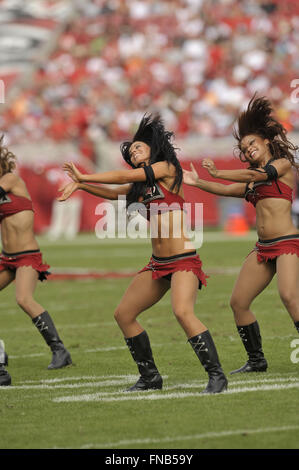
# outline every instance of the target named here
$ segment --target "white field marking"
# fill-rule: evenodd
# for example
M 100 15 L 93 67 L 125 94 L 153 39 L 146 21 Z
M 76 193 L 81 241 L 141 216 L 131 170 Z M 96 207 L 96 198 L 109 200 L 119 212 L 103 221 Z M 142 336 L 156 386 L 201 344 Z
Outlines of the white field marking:
M 104 276 L 107 274 L 114 273 L 124 275 L 129 275 L 133 276 L 137 274 L 139 268 L 135 270 L 131 269 L 130 270 L 120 269 L 102 270 L 89 268 L 67 267 L 61 268 L 53 268 L 51 272 L 54 274 L 75 274 L 80 275 L 85 274 L 85 275 L 89 274 L 90 276 L 99 274 Z M 224 274 L 231 275 L 239 273 L 241 266 L 225 266 L 221 267 L 217 266 L 210 266 L 205 269 L 206 273 L 219 274 Z
M 20 355 L 10 355 L 9 353 L 9 360 L 12 359 L 19 359 L 28 358 L 39 357 L 49 355 L 49 352 L 48 355 L 45 351 L 45 353 L 36 353 Z
M 93 375 L 89 376 L 74 376 L 55 378 L 50 379 L 28 380 L 16 383 L 29 384 L 55 383 L 71 381 L 90 380 L 108 379 L 121 378 L 125 378 L 131 380 L 137 379 L 139 376 L 132 374 L 123 374 L 119 375 L 101 375 L 97 376 Z M 278 381 L 294 381 L 298 380 L 298 377 L 294 377 L 289 375 L 289 373 L 283 373 L 289 377 L 281 377 L 283 374 L 275 374 L 267 373 L 267 378 L 259 378 L 247 380 L 241 380 L 230 381 L 229 384 L 233 384 L 256 383 L 260 383 Z M 178 387 L 188 387 L 199 386 L 206 383 L 207 379 L 203 379 L 199 380 L 196 380 L 190 383 L 176 384 L 172 386 L 166 387 L 168 389 Z M 163 376 L 164 379 L 168 379 L 170 376 L 164 375 Z
M 138 376 L 130 375 L 120 376 L 103 376 L 95 377 L 91 376 L 73 377 L 57 379 L 49 379 L 38 381 L 39 385 L 26 385 L 6 387 L 2 390 L 12 390 L 16 389 L 31 390 L 46 390 L 63 388 L 64 389 L 103 387 L 128 384 L 137 380 Z M 261 383 L 283 381 L 295 381 L 299 380 L 293 377 L 284 378 L 280 378 L 266 379 L 230 382 L 229 385 L 241 385 L 255 383 Z M 171 386 L 164 387 L 164 391 L 175 390 L 179 388 L 187 389 L 190 388 L 201 388 L 206 384 L 206 380 L 202 380 L 191 383 L 176 384 Z M 82 380 L 87 379 L 96 380 L 99 378 L 120 378 L 123 380 L 110 380 L 90 382 L 74 385 L 76 384 L 54 385 L 47 385 L 69 380 Z M 116 390 L 118 391 L 106 392 L 99 392 L 96 394 L 98 399 L 102 397 L 124 395 L 124 390 Z M 81 401 L 79 400 L 74 400 L 74 394 L 69 397 L 62 397 L 63 400 L 68 401 Z M 168 376 L 163 376 L 164 380 L 168 378 Z
M 283 336 L 267 336 L 263 335 L 263 341 L 266 340 L 270 340 L 268 341 L 275 340 L 284 340 L 286 339 L 298 337 L 298 334 L 297 336 L 295 331 L 293 334 L 291 334 Z M 240 342 L 240 338 L 239 336 L 235 336 L 229 335 L 227 338 L 232 342 L 238 341 L 239 342 Z
M 114 325 L 115 327 L 115 322 L 105 322 L 103 323 L 96 323 L 76 324 L 71 324 L 57 325 L 57 329 L 72 329 L 93 328 L 106 326 L 110 326 Z M 32 331 L 32 326 L 30 327 L 21 327 L 9 328 L 5 329 L 1 328 L 1 333 L 4 332 L 8 332 L 6 333 L 13 332 L 21 332 Z
M 127 378 L 116 380 L 109 380 L 94 382 L 88 382 L 73 384 L 65 384 L 51 385 L 47 384 L 33 385 L 22 385 L 16 386 L 0 387 L 0 393 L 3 389 L 16 390 L 34 390 L 45 389 L 49 390 L 60 389 L 65 389 L 72 388 L 70 389 L 80 388 L 99 387 L 103 387 L 128 384 L 132 381 Z
M 299 388 L 299 381 L 291 384 L 281 384 L 265 385 L 253 387 L 239 387 L 228 390 L 220 394 L 205 394 L 189 392 L 167 393 L 160 392 L 158 393 L 142 392 L 141 396 L 137 391 L 136 393 L 128 392 L 128 395 L 123 393 L 123 396 L 111 397 L 101 397 L 100 393 L 78 395 L 74 396 L 60 397 L 52 399 L 53 402 L 94 402 L 96 401 L 109 402 L 145 400 L 149 400 L 153 401 L 171 399 L 180 399 L 194 397 L 202 398 L 204 397 L 225 396 L 231 394 L 264 391 L 275 391 L 285 389 Z
M 112 267 L 109 269 L 100 269 L 96 267 L 90 267 L 86 268 L 78 266 L 65 266 L 59 267 L 51 266 L 51 273 L 56 274 L 61 274 L 84 275 L 104 275 L 113 273 L 121 275 L 131 275 L 136 274 L 137 270 L 138 269 L 130 268 L 131 269 L 125 268 L 124 269 Z M 88 289 L 89 285 L 83 288 Z M 149 260 L 145 257 L 145 261 Z M 94 252 L 93 254 L 93 260 L 94 258 Z M 85 280 L 84 279 L 79 280 Z
M 12 359 L 21 358 L 25 358 L 38 357 L 48 355 L 45 353 L 31 353 L 33 354 L 19 355 L 9 355 L 9 360 Z
M 235 385 L 254 384 L 258 383 L 281 382 L 298 382 L 298 378 L 289 377 L 285 379 L 281 378 L 277 378 L 260 380 L 254 380 L 229 382 L 229 386 Z M 188 383 L 176 384 L 168 386 L 163 386 L 163 392 L 166 391 L 181 389 L 199 388 L 201 389 L 206 386 L 207 380 L 203 380 L 192 383 Z M 116 390 L 118 391 L 102 392 L 98 392 L 97 395 L 98 397 L 117 396 L 123 396 L 124 392 L 123 390 Z M 129 382 L 133 382 L 137 380 L 137 376 L 133 377 L 129 377 Z M 164 381 L 169 376 L 163 376 Z M 95 382 L 94 387 L 99 386 Z M 87 388 L 91 388 L 90 383 Z
M 6 309 L 8 310 L 1 311 L 1 316 L 4 315 L 16 315 L 20 313 L 18 310 L 19 309 Z M 2 305 L 1 306 L 2 308 Z
M 205 273 L 206 271 L 209 276 L 209 274 L 216 275 L 234 275 L 239 273 L 241 268 L 241 266 L 238 266 L 234 267 L 208 267 L 205 269 Z
M 19 383 L 26 384 L 30 384 L 39 383 L 37 384 L 46 383 L 50 383 L 48 384 L 55 383 L 69 381 L 92 380 L 107 379 L 122 378 L 133 380 L 139 377 L 135 376 L 137 375 L 123 374 L 121 375 L 115 375 L 85 376 L 81 376 L 65 377 L 49 379 L 32 380 L 28 380 L 20 382 L 16 382 Z
M 88 349 L 84 350 L 84 353 L 104 352 L 105 352 L 121 350 L 127 350 L 128 348 L 126 345 L 124 346 L 115 346 L 98 348 Z M 153 348 L 165 347 L 165 344 L 157 344 L 153 343 L 151 346 Z M 183 344 L 183 342 L 179 342 L 181 343 L 176 343 L 179 344 Z
M 113 346 L 109 347 L 97 348 L 83 350 L 83 353 L 91 353 L 104 352 L 115 351 L 124 350 L 128 349 L 127 346 L 116 346 L 114 347 Z M 9 355 L 9 359 L 13 359 L 28 358 L 38 356 L 44 356 L 48 354 L 46 352 L 44 353 L 29 354 L 23 355 Z M 152 345 L 152 347 L 159 347 L 164 345 Z
M 13 386 L 2 388 L 11 390 L 14 389 L 33 390 L 48 389 L 65 389 L 103 387 L 127 384 L 137 380 L 138 376 L 134 375 L 106 375 L 102 376 L 91 376 L 69 377 L 20 382 L 24 385 Z M 229 382 L 229 386 L 236 385 L 238 386 L 246 384 L 264 384 L 272 382 L 298 382 L 298 377 L 288 377 L 283 378 L 281 377 L 247 380 L 241 381 L 241 380 Z M 207 380 L 199 380 L 189 383 L 184 383 L 164 386 L 163 391 L 175 390 L 179 388 L 183 389 L 200 388 L 206 384 Z M 112 395 L 123 395 L 123 389 L 110 392 L 97 392 L 97 397 Z M 73 381 L 79 381 L 81 380 L 93 380 L 93 382 L 86 382 L 79 384 L 71 384 L 54 385 L 62 382 Z M 163 375 L 163 379 L 165 380 L 169 378 L 167 375 Z M 75 396 L 64 397 L 62 398 L 71 398 Z M 108 379 L 121 379 L 119 380 L 106 380 Z M 99 379 L 105 379 L 100 381 Z
M 63 246 L 90 245 L 97 245 L 99 249 L 101 248 L 105 249 L 105 245 L 132 245 L 136 250 L 136 245 L 141 245 L 148 246 L 149 240 L 138 238 L 133 240 L 129 238 L 122 239 L 118 238 L 113 239 L 107 238 L 103 240 L 97 238 L 94 233 L 87 235 L 81 235 L 71 241 L 62 239 L 52 241 L 44 237 L 37 237 L 40 246 Z M 207 232 L 209 231 L 203 233 L 203 242 L 206 243 L 222 241 L 243 241 L 245 242 L 254 240 L 257 241 L 257 235 L 255 231 L 251 231 L 246 234 L 241 236 L 231 235 L 223 231 L 217 232 Z
M 45 381 L 41 381 L 36 385 L 21 385 L 5 387 L 0 387 L 0 394 L 2 389 L 17 390 L 41 390 L 70 389 L 85 388 L 104 387 L 108 387 L 122 385 L 130 384 L 136 381 L 139 376 L 133 376 L 128 375 L 124 376 L 115 376 L 117 377 L 121 377 L 117 380 L 106 380 L 108 379 L 98 381 L 78 383 L 74 384 L 70 383 L 64 384 L 59 384 L 53 385 L 54 382 Z M 123 393 L 123 390 L 119 390 L 112 392 L 101 392 L 101 395 L 114 395 L 119 393 Z M 169 376 L 163 376 L 164 381 Z
M 98 348 L 88 349 L 84 350 L 84 353 L 88 353 L 103 352 L 118 350 L 123 350 L 128 349 L 127 346 L 112 346 L 110 347 Z
M 107 352 L 111 351 L 128 350 L 127 346 L 110 346 L 112 347 L 107 347 L 88 349 L 84 350 L 83 353 L 88 353 Z M 9 359 L 19 359 L 48 355 L 48 353 L 44 352 L 46 353 L 35 353 L 23 355 L 10 355 L 9 353 Z M 152 348 L 156 348 L 163 347 L 166 345 L 164 344 L 152 344 Z M 180 344 L 184 344 L 184 342 L 180 342 Z
M 105 249 L 105 252 L 101 252 L 98 256 L 102 259 L 121 258 L 125 258 L 132 259 L 132 255 L 133 253 L 136 257 L 136 247 L 132 246 L 126 246 L 125 249 L 120 247 L 114 249 L 108 252 Z M 89 258 L 94 259 L 95 255 L 95 248 L 89 248 L 91 249 L 80 250 L 80 255 L 84 257 L 85 259 Z M 64 252 L 63 257 L 63 259 L 71 258 L 73 260 L 74 256 L 73 252 Z
M 92 245 L 96 247 L 100 250 L 101 249 L 105 250 L 105 245 L 115 245 L 120 246 L 122 245 L 126 247 L 126 250 L 131 244 L 132 248 L 136 250 L 136 245 L 147 247 L 149 240 L 138 238 L 132 240 L 128 238 L 124 239 L 117 238 L 113 239 L 107 238 L 103 240 L 97 239 L 95 235 L 93 236 L 81 236 L 71 241 L 67 241 L 62 239 L 54 241 L 51 241 L 44 238 L 37 237 L 38 242 L 41 248 L 54 246 L 55 247 L 60 246 L 64 247 L 65 246 L 70 247 Z
M 247 384 L 265 384 L 273 382 L 277 383 L 278 382 L 298 382 L 298 377 L 289 377 L 285 378 L 270 378 L 253 380 L 249 380 L 229 381 L 228 385 L 229 387 L 237 385 L 239 386 Z M 207 383 L 207 380 L 203 380 L 195 382 L 180 384 L 176 384 L 163 387 L 163 390 L 174 390 L 178 388 L 186 389 L 191 388 L 197 388 Z
M 69 310 L 85 310 L 86 306 L 85 304 L 79 305 L 59 305 L 48 303 L 47 304 L 48 311 L 61 312 Z M 94 303 L 94 305 L 91 304 L 93 303 L 89 303 L 88 306 L 88 308 L 92 308 L 93 306 L 95 309 L 98 304 Z M 84 326 L 86 325 L 81 325 Z M 76 325 L 75 328 L 77 327 Z
M 135 445 L 146 444 L 144 445 L 159 443 L 169 443 L 179 441 L 195 441 L 193 440 L 211 439 L 241 435 L 256 434 L 263 433 L 265 434 L 270 433 L 281 432 L 294 431 L 299 429 L 299 426 L 282 426 L 280 427 L 271 427 L 251 429 L 228 430 L 217 432 L 209 432 L 200 434 L 196 434 L 179 436 L 172 436 L 164 437 L 156 439 L 148 438 L 140 439 L 122 440 L 115 442 L 95 444 L 86 444 L 79 449 L 83 449 L 98 448 L 100 449 L 105 448 L 117 449 L 121 446 Z

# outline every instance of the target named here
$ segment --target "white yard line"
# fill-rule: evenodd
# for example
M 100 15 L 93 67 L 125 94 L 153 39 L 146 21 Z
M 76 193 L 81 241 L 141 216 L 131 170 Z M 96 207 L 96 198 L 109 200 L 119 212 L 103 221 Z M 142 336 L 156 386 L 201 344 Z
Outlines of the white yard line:
M 22 381 L 21 383 L 24 384 L 32 384 L 36 383 L 40 384 L 49 383 L 47 384 L 69 381 L 91 380 L 95 380 L 104 379 L 104 380 L 109 379 L 119 378 L 122 379 L 124 378 L 134 380 L 137 376 L 135 375 L 124 374 L 120 375 L 102 375 L 96 376 L 92 375 L 86 376 L 80 376 L 66 377 L 47 379 Z
M 71 241 L 60 239 L 53 241 L 49 240 L 45 237 L 37 237 L 41 247 L 62 246 L 78 246 L 85 245 L 83 246 L 97 245 L 99 249 L 103 248 L 104 250 L 106 245 L 124 245 L 127 247 L 131 245 L 132 249 L 136 249 L 136 244 L 146 246 L 150 243 L 150 238 L 143 239 L 139 238 L 135 239 L 125 238 L 116 238 L 112 239 L 108 238 L 102 239 L 98 239 L 94 233 L 86 235 L 81 235 Z M 203 243 L 219 242 L 242 241 L 246 242 L 251 241 L 257 241 L 257 235 L 255 231 L 251 231 L 244 235 L 240 236 L 231 235 L 223 231 L 213 232 L 207 232 L 209 231 L 203 233 Z
M 33 380 L 23 381 L 19 384 L 53 384 L 63 382 L 82 381 L 84 380 L 95 381 L 111 379 L 121 379 L 136 380 L 138 377 L 138 375 L 132 374 L 123 374 L 121 375 L 101 375 L 97 376 L 93 375 L 86 376 L 82 376 L 64 377 L 48 379 Z M 292 376 L 288 373 L 284 373 L 288 376 L 286 377 L 282 377 L 283 374 L 267 374 L 266 376 L 262 373 L 262 378 L 258 377 L 250 379 L 239 379 L 229 380 L 229 385 L 249 384 L 253 384 L 273 382 L 287 382 L 298 381 L 298 377 Z M 168 390 L 176 388 L 191 388 L 199 386 L 207 382 L 207 378 L 197 380 L 187 383 L 181 383 L 168 386 L 164 387 L 163 390 Z M 164 380 L 170 377 L 163 375 Z
M 5 387 L 0 387 L 0 393 L 4 390 L 35 390 L 45 389 L 49 390 L 62 389 L 75 389 L 79 388 L 100 387 L 122 385 L 130 383 L 131 381 L 128 377 L 123 379 L 115 380 L 109 380 L 94 382 L 88 382 L 72 384 L 59 384 L 53 385 L 49 384 L 31 385 L 21 385 Z
M 115 322 L 110 321 L 112 322 L 95 323 L 73 324 L 63 324 L 57 325 L 57 329 L 78 329 L 82 330 L 82 328 L 94 328 L 106 326 L 115 326 Z M 24 326 L 26 327 L 3 328 L 1 328 L 1 336 L 4 333 L 8 333 L 15 332 L 17 333 L 29 331 L 34 331 L 33 326 L 27 326 L 29 327 Z M 22 357 L 26 357 L 24 356 L 19 356 Z
M 67 396 L 63 397 L 53 398 L 52 401 L 57 403 L 66 402 L 93 402 L 97 401 L 106 402 L 114 402 L 129 401 L 146 400 L 155 401 L 159 400 L 180 399 L 195 397 L 200 398 L 224 396 L 229 394 L 264 391 L 274 391 L 286 389 L 299 388 L 299 381 L 288 384 L 273 384 L 250 387 L 238 387 L 229 389 L 221 394 L 213 395 L 203 394 L 192 392 L 162 393 L 164 392 L 152 393 L 148 390 L 148 392 L 140 394 L 135 393 L 123 394 L 118 396 L 104 397 L 99 393 L 76 395 Z
M 138 376 L 129 374 L 125 375 L 112 375 L 90 376 L 69 377 L 35 380 L 22 382 L 18 385 L 14 385 L 9 387 L 3 387 L 0 390 L 44 390 L 87 388 L 106 387 L 110 387 L 132 383 L 137 380 Z M 291 382 L 298 383 L 298 377 L 294 377 L 290 376 L 284 377 L 274 375 L 273 377 L 267 377 L 244 380 L 235 380 L 229 381 L 229 387 L 234 386 L 241 386 L 251 384 L 270 384 L 275 381 L 274 387 L 278 383 L 284 383 Z M 172 390 L 182 389 L 203 388 L 207 382 L 207 378 L 201 380 L 197 380 L 190 383 L 182 383 L 163 386 L 163 393 Z M 112 396 L 123 396 L 123 390 L 115 390 L 117 391 L 105 392 L 99 392 L 96 394 L 98 398 L 109 395 Z M 61 397 L 64 399 L 80 399 L 80 396 L 76 396 L 72 395 L 71 397 Z M 163 374 L 164 383 L 170 377 Z M 64 382 L 78 382 L 81 381 L 86 381 L 88 382 L 76 383 L 61 383 Z M 137 395 L 129 395 L 133 396 Z
M 269 427 L 253 429 L 226 430 L 218 432 L 210 432 L 199 434 L 175 436 L 170 436 L 153 439 L 152 438 L 138 439 L 122 440 L 108 443 L 86 444 L 80 447 L 82 449 L 86 449 L 97 448 L 101 449 L 106 448 L 113 449 L 117 449 L 121 446 L 138 445 L 142 444 L 147 445 L 158 443 L 170 443 L 180 441 L 190 441 L 206 439 L 214 439 L 233 436 L 257 434 L 261 433 L 265 434 L 279 432 L 295 431 L 299 429 L 299 426 L 282 426 L 280 427 Z

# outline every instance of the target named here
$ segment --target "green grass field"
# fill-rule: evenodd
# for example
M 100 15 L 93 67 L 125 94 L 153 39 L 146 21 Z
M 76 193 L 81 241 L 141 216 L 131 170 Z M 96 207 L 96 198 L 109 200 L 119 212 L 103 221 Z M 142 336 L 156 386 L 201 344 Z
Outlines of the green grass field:
M 50 313 L 65 344 L 71 353 L 74 364 L 66 369 L 51 371 L 46 370 L 52 356 L 30 319 L 15 305 L 14 284 L 1 292 L 1 323 L 0 338 L 4 339 L 9 358 L 8 370 L 12 378 L 12 386 L 0 388 L 0 449 L 266 449 L 299 449 L 299 364 L 291 362 L 292 340 L 299 339 L 295 329 L 278 296 L 275 278 L 253 306 L 261 328 L 264 351 L 269 363 L 268 373 L 229 376 L 229 390 L 223 394 L 206 396 L 200 394 L 207 381 L 207 376 L 171 312 L 169 293 L 159 303 L 141 316 L 140 321 L 149 334 L 156 363 L 164 379 L 164 391 L 128 394 L 122 390 L 137 379 L 137 369 L 125 345 L 124 339 L 113 318 L 114 309 L 130 281 L 128 277 L 116 279 L 100 279 L 53 281 L 39 283 L 35 297 Z M 211 331 L 219 353 L 223 368 L 226 373 L 244 364 L 246 356 L 236 330 L 229 306 L 230 293 L 242 262 L 254 244 L 255 236 L 239 239 L 226 238 L 223 234 L 215 232 L 204 236 L 204 243 L 199 252 L 206 272 L 210 275 L 208 286 L 198 293 L 197 314 Z M 41 239 L 40 243 L 45 259 L 54 271 L 73 269 L 132 272 L 142 268 L 147 262 L 151 252 L 150 241 L 97 240 L 94 235 L 82 235 L 74 242 L 51 242 Z

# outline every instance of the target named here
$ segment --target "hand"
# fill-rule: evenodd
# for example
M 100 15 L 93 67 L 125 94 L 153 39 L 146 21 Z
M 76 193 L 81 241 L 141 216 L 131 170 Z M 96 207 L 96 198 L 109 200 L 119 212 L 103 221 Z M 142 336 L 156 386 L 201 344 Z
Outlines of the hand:
M 198 175 L 192 163 L 190 164 L 191 170 L 192 171 L 188 171 L 183 169 L 183 182 L 188 185 L 193 186 L 197 186 L 199 179 Z
M 83 176 L 72 162 L 68 162 L 70 163 L 64 163 L 63 167 L 62 168 L 74 182 L 81 182 L 83 178 Z
M 204 159 L 202 162 L 202 167 L 207 169 L 210 175 L 214 177 L 218 177 L 217 176 L 218 171 L 214 163 L 211 159 Z
M 63 193 L 56 199 L 59 201 L 64 201 L 68 199 L 79 187 L 79 183 L 75 182 L 70 182 L 65 186 L 61 187 L 58 191 Z

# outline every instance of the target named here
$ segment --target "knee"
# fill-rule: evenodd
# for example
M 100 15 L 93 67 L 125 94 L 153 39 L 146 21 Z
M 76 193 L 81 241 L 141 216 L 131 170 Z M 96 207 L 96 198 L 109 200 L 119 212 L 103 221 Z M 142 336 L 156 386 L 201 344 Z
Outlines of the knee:
M 238 311 L 239 301 L 237 298 L 238 297 L 232 296 L 230 299 L 230 307 L 234 313 L 235 312 Z
M 122 315 L 121 311 L 119 307 L 118 306 L 114 312 L 114 317 L 115 321 L 119 324 L 121 320 L 122 316 Z
M 283 303 L 288 309 L 293 307 L 293 305 L 295 306 L 297 302 L 297 293 L 294 292 L 290 289 L 287 288 L 279 292 L 280 296 L 281 299 Z
M 21 308 L 25 311 L 31 310 L 30 309 L 30 307 L 32 302 L 32 298 L 29 296 L 25 294 L 17 294 L 16 297 L 16 301 L 20 308 Z
M 188 309 L 188 307 L 187 306 L 182 304 L 183 305 L 177 305 L 173 308 L 173 312 L 175 316 L 179 323 L 184 323 L 184 322 L 190 315 L 194 315 L 194 313 L 192 309 Z
M 119 306 L 118 306 L 115 311 L 114 314 L 114 318 L 116 322 L 119 326 L 122 326 L 130 323 L 131 321 L 131 317 L 132 316 L 128 315 L 127 311 Z
M 234 313 L 237 313 L 243 310 L 246 310 L 246 308 L 243 301 L 242 301 L 241 297 L 233 294 L 230 300 L 230 307 Z

